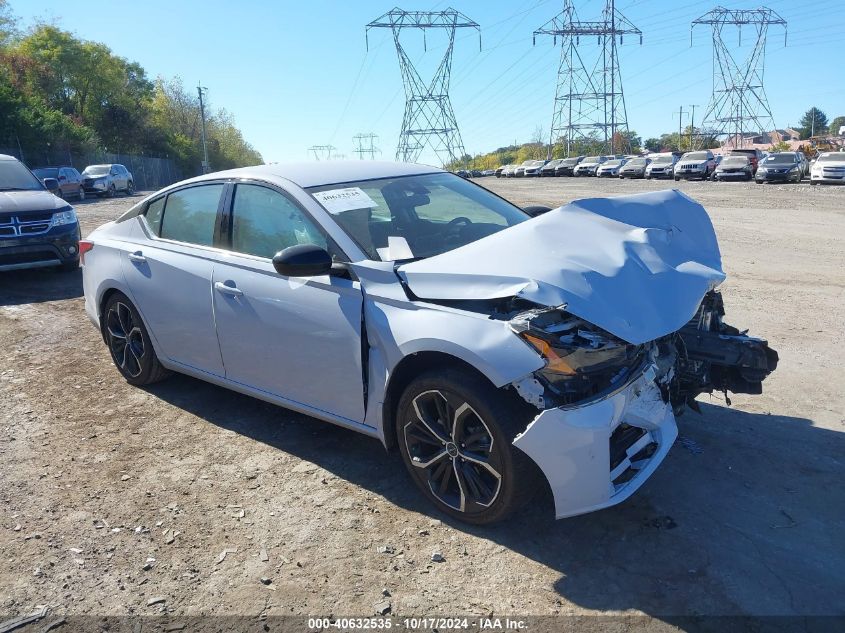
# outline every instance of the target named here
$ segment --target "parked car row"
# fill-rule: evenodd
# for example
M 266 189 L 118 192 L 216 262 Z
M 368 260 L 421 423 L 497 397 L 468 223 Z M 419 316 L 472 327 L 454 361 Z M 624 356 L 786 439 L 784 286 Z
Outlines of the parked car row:
M 135 190 L 134 179 L 131 173 L 122 164 L 100 164 L 87 166 L 81 174 L 74 168 L 69 166 L 45 167 L 39 167 L 32 170 L 35 176 L 44 183 L 49 179 L 56 182 L 56 186 L 51 185 L 48 190 L 58 197 L 65 199 L 74 197 L 84 201 L 86 194 L 92 194 L 102 197 L 113 197 L 119 192 L 123 192 L 127 195 L 133 195 Z
M 620 178 L 669 179 L 729 181 L 733 180 L 756 181 L 759 185 L 768 182 L 799 182 L 809 175 L 812 184 L 823 182 L 845 182 L 845 154 L 830 152 L 822 155 L 811 165 L 802 152 L 779 152 L 765 153 L 755 149 L 734 149 L 723 155 L 707 150 L 694 151 L 681 154 L 677 152 L 654 154 L 643 156 L 607 155 L 597 156 L 582 156 L 545 161 L 539 160 L 528 160 L 519 165 L 503 165 L 494 172 L 497 177 L 567 176 L 582 177 L 587 176 Z

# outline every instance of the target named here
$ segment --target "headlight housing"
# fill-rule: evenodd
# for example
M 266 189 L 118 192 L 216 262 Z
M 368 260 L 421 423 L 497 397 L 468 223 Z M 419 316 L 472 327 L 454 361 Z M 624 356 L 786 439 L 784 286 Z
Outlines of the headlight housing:
M 563 403 L 575 402 L 599 393 L 623 380 L 634 369 L 641 364 L 645 351 L 645 346 L 632 345 L 589 323 L 558 309 L 539 309 L 520 314 L 510 322 L 512 328 L 522 339 L 542 356 L 547 365 L 535 373 Z
M 77 216 L 73 207 L 69 206 L 54 213 L 52 219 L 52 226 L 59 226 L 77 223 Z

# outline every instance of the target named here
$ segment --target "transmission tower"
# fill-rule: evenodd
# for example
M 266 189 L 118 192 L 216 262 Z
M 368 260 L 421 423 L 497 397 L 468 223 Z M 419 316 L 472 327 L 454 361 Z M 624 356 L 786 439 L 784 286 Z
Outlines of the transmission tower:
M 603 142 L 603 153 L 613 154 L 622 149 L 630 150 L 627 117 L 616 44 L 623 44 L 625 35 L 636 35 L 642 44 L 642 33 L 616 9 L 614 0 L 608 0 L 600 21 L 580 21 L 570 0 L 565 0 L 563 11 L 532 34 L 536 45 L 536 35 L 551 35 L 555 46 L 560 37 L 561 52 L 550 138 L 549 152 L 556 141 L 565 143 L 567 157 L 576 141 Z M 580 41 L 583 36 L 597 36 L 598 50 L 589 55 Z M 625 141 L 619 142 L 616 134 L 622 134 Z
M 770 9 L 763 7 L 751 10 L 732 10 L 718 7 L 692 22 L 691 33 L 696 25 L 708 25 L 712 26 L 713 50 L 713 92 L 703 119 L 701 136 L 713 134 L 725 142 L 732 137 L 734 146 L 741 146 L 747 133 L 764 134 L 776 129 L 763 85 L 765 62 L 766 39 L 769 26 L 775 25 L 784 27 L 784 45 L 786 45 L 786 21 Z M 723 28 L 737 26 L 739 33 L 738 47 L 742 46 L 742 25 L 752 25 L 756 34 L 756 41 L 753 48 L 746 58 L 739 63 L 723 40 Z
M 370 160 L 374 160 L 376 153 L 381 153 L 381 150 L 375 146 L 375 140 L 379 137 L 373 133 L 358 133 L 353 138 L 356 147 L 353 151 L 358 155 L 359 159 L 363 160 L 365 156 L 368 156 Z
M 456 29 L 461 28 L 475 28 L 479 33 L 479 50 L 481 45 L 479 25 L 461 13 L 451 8 L 434 12 L 408 11 L 395 8 L 365 26 L 367 35 L 371 28 L 391 28 L 398 57 L 406 99 L 402 128 L 396 154 L 396 161 L 415 162 L 427 144 L 444 164 L 459 160 L 465 153 L 457 122 L 449 97 L 449 88 L 452 58 Z M 425 35 L 427 29 L 444 29 L 450 41 L 433 78 L 426 85 L 400 42 L 401 29 L 420 29 L 423 33 L 423 41 L 426 48 Z
M 331 160 L 333 156 L 332 152 L 336 150 L 337 148 L 331 145 L 314 145 L 309 147 L 307 151 L 313 154 L 315 160 Z

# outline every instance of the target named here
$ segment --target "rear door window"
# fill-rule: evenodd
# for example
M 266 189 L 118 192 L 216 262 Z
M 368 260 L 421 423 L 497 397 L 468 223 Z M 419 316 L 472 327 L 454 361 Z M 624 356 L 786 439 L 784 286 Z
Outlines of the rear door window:
M 220 198 L 224 188 L 224 184 L 210 184 L 192 187 L 174 192 L 167 196 L 161 223 L 160 234 L 161 238 L 205 246 L 213 246 Z

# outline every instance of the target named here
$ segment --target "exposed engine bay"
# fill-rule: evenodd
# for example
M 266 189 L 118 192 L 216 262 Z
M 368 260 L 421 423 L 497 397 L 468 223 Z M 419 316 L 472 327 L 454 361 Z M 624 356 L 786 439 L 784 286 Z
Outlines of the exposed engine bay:
M 533 308 L 513 313 L 517 305 L 508 305 L 505 312 L 496 311 L 493 318 L 508 318 L 510 326 L 527 343 L 536 349 L 546 361 L 546 366 L 533 375 L 543 390 L 533 389 L 523 381 L 513 385 L 524 398 L 539 408 L 573 405 L 614 391 L 647 366 L 656 367 L 655 378 L 665 402 L 670 402 L 675 413 L 680 414 L 686 406 L 699 411 L 695 398 L 702 393 L 723 392 L 729 404 L 728 392 L 758 394 L 762 392 L 762 381 L 777 367 L 778 355 L 765 340 L 752 337 L 723 322 L 724 306 L 720 292 L 710 291 L 705 295 L 695 316 L 678 331 L 645 344 L 631 344 L 559 308 Z

